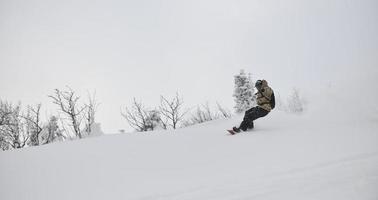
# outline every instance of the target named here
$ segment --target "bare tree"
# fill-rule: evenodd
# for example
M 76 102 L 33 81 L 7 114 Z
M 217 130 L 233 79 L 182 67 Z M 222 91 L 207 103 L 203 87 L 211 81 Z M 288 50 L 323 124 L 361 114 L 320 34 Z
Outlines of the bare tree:
M 230 111 L 223 107 L 218 103 L 217 104 L 217 110 L 212 109 L 209 104 L 208 102 L 204 104 L 202 104 L 197 106 L 194 112 L 191 113 L 190 117 L 189 117 L 183 121 L 183 126 L 186 127 L 201 123 L 218 119 L 223 118 L 229 118 L 232 116 Z
M 21 148 L 25 147 L 26 144 L 29 139 L 29 135 L 27 133 L 25 129 L 25 123 L 22 118 L 20 112 L 21 114 L 21 105 L 14 106 L 10 103 L 0 101 L 0 117 L 1 121 L 0 130 L 0 136 L 1 148 L 4 150 L 12 148 L 14 149 Z
M 53 99 L 53 103 L 59 106 L 61 112 L 66 115 L 68 121 L 69 120 L 70 121 L 70 125 L 76 137 L 82 138 L 83 137 L 81 129 L 82 122 L 84 117 L 83 116 L 83 112 L 85 111 L 86 107 L 87 106 L 83 106 L 79 107 L 78 100 L 79 102 L 80 97 L 76 95 L 74 91 L 71 88 L 67 87 L 69 89 L 66 91 L 62 91 L 58 89 L 55 89 L 55 94 L 53 95 L 48 96 Z
M 65 122 L 64 117 L 62 117 L 58 112 L 57 118 L 59 123 L 58 125 L 60 128 L 62 135 L 62 136 L 65 141 L 67 139 L 72 140 L 76 138 L 76 135 L 71 133 L 68 129 L 67 124 Z
M 184 122 L 184 126 L 189 126 L 209 121 L 220 118 L 220 115 L 212 111 L 209 105 L 209 103 L 205 103 L 207 104 L 198 105 L 194 113 L 191 114 L 191 117 Z
M 223 107 L 217 102 L 217 106 L 219 113 L 220 111 L 221 116 L 223 116 L 225 118 L 231 118 L 232 115 L 230 111 L 227 109 Z
M 176 93 L 176 95 L 173 99 L 169 100 L 163 96 L 161 96 L 161 100 L 159 108 L 161 114 L 164 119 L 163 120 L 168 122 L 168 125 L 172 127 L 174 129 L 176 129 L 178 124 L 183 120 L 183 118 L 188 111 L 184 111 L 182 110 L 183 102 L 184 104 L 182 97 L 181 99 L 178 93 Z
M 9 145 L 5 139 L 1 134 L 0 132 L 0 149 L 6 151 L 4 150 L 9 150 Z
M 37 104 L 34 108 L 34 106 L 28 106 L 26 116 L 22 116 L 22 118 L 24 118 L 26 122 L 26 129 L 27 133 L 30 137 L 28 144 L 30 146 L 36 146 L 40 145 L 40 133 L 42 132 L 43 128 L 42 128 L 40 116 L 41 104 Z
M 92 126 L 95 122 L 95 115 L 97 111 L 99 104 L 97 101 L 96 97 L 96 93 L 95 92 L 92 96 L 89 92 L 88 95 L 88 103 L 85 104 L 86 108 L 85 113 L 85 133 L 86 131 L 87 135 L 90 135 L 92 131 Z
M 193 119 L 198 123 L 202 123 L 208 121 L 215 120 L 213 119 L 218 119 L 219 117 L 218 115 L 212 112 L 210 108 L 209 103 L 205 103 L 207 104 L 202 104 L 202 105 L 197 107 L 197 111 L 196 112 L 194 116 L 193 114 Z
M 0 100 L 0 148 L 3 150 L 7 150 L 11 147 L 10 146 L 7 140 L 6 127 L 8 124 L 8 120 L 13 111 L 12 106 L 8 103 Z
M 4 102 L 0 100 L 0 126 L 5 125 L 8 118 L 7 117 L 13 112 L 10 104 L 6 102 Z
M 140 132 L 147 131 L 149 130 L 150 126 L 148 118 L 149 118 L 149 115 L 147 110 L 141 102 L 137 102 L 135 98 L 133 99 L 133 103 L 130 109 L 126 107 L 125 112 L 121 111 L 121 114 L 133 128 Z
M 169 123 L 168 125 L 169 119 L 166 117 L 162 117 L 162 115 L 160 109 L 160 107 L 158 111 L 159 115 L 161 128 L 167 130 L 169 125 Z

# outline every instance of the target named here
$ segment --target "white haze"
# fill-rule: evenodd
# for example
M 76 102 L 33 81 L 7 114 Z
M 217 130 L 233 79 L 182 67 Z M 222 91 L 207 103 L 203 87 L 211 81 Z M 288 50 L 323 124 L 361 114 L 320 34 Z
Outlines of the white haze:
M 252 73 L 254 79 L 261 78 L 267 79 L 275 91 L 285 98 L 292 87 L 297 87 L 306 95 L 310 103 L 323 94 L 315 95 L 327 87 L 338 87 L 346 82 L 354 85 L 365 84 L 357 87 L 374 94 L 368 98 L 377 98 L 378 56 L 378 2 L 374 0 L 329 0 L 307 1 L 298 0 L 280 1 L 223 1 L 154 1 L 150 0 L 134 1 L 96 1 L 0 0 L 0 98 L 14 102 L 21 101 L 25 104 L 42 102 L 46 114 L 55 114 L 55 108 L 47 97 L 56 88 L 64 88 L 67 84 L 84 96 L 87 90 L 96 91 L 101 104 L 97 120 L 102 123 L 105 132 L 115 132 L 120 129 L 129 127 L 119 114 L 120 107 L 130 105 L 133 96 L 151 106 L 156 106 L 159 100 L 159 95 L 172 95 L 177 91 L 185 97 L 186 105 L 191 106 L 208 101 L 213 103 L 217 101 L 232 109 L 233 75 L 243 68 Z M 339 91 L 347 98 L 363 92 L 350 89 Z

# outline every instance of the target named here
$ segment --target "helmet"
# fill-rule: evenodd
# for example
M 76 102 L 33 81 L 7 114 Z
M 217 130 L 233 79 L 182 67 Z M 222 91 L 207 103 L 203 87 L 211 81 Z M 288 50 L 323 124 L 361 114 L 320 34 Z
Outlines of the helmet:
M 255 84 L 255 86 L 259 91 L 261 89 L 262 85 L 262 80 L 257 80 Z

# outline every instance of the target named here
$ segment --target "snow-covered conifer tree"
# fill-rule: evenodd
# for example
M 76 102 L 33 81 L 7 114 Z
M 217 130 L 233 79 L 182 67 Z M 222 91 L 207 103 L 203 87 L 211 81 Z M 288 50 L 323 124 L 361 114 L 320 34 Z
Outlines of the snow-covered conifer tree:
M 291 95 L 288 100 L 288 111 L 294 113 L 300 113 L 304 111 L 304 108 L 303 101 L 300 96 L 298 90 L 294 88 Z
M 148 112 L 148 115 L 146 120 L 148 125 L 148 130 L 163 129 L 162 121 L 161 119 L 160 112 L 157 110 L 152 110 Z
M 241 113 L 256 105 L 256 98 L 254 94 L 254 84 L 251 78 L 251 75 L 244 72 L 244 70 L 240 70 L 240 74 L 234 76 L 235 78 L 235 88 L 233 96 L 234 96 L 236 105 L 234 106 L 236 113 Z
M 51 116 L 49 120 L 47 125 L 46 125 L 42 134 L 41 135 L 41 141 L 44 141 L 44 144 L 51 143 L 56 141 L 63 140 L 64 136 L 62 135 L 62 131 L 59 127 L 58 122 L 58 118 L 54 116 Z

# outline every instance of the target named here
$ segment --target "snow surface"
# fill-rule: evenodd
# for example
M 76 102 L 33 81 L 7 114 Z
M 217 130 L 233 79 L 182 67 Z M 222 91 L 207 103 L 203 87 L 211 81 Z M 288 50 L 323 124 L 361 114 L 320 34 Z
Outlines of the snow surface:
M 242 116 L 238 116 L 228 120 L 219 120 L 173 131 L 163 131 L 104 136 L 11 151 L 0 153 L 0 199 L 5 200 L 52 200 L 139 199 L 143 200 L 156 199 L 194 199 L 219 200 L 226 199 L 299 200 L 310 199 L 333 200 L 337 199 L 348 200 L 378 200 L 378 130 L 377 115 L 355 115 L 353 109 L 345 109 L 338 118 L 333 117 L 336 112 L 340 112 L 335 103 L 328 107 L 313 107 L 300 116 L 275 110 L 265 118 L 256 121 L 256 130 L 232 136 L 227 134 L 225 129 L 239 123 Z

